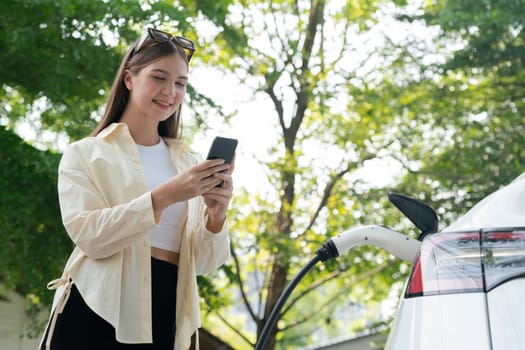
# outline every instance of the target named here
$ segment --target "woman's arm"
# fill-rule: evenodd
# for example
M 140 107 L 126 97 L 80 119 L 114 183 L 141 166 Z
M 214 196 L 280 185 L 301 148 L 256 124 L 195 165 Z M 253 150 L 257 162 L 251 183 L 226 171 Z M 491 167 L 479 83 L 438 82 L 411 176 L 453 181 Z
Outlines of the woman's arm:
M 141 193 L 137 190 L 137 195 L 128 200 L 118 204 L 110 203 L 115 193 L 103 193 L 104 189 L 110 188 L 117 193 L 125 190 L 119 181 L 118 174 L 112 174 L 106 168 L 103 172 L 85 159 L 81 146 L 77 145 L 69 148 L 65 151 L 59 166 L 58 185 L 58 191 L 63 223 L 73 242 L 89 257 L 95 259 L 108 257 L 123 249 L 142 236 L 149 234 L 149 230 L 156 225 L 150 192 Z

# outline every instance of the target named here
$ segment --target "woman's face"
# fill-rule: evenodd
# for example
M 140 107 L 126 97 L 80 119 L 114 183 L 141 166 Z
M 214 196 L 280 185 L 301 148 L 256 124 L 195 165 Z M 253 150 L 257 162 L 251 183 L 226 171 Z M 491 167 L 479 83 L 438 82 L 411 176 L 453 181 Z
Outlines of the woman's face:
M 184 100 L 188 78 L 188 68 L 184 59 L 179 54 L 173 54 L 159 59 L 146 66 L 137 75 L 126 71 L 125 82 L 130 93 L 127 108 L 131 115 L 140 118 L 145 118 L 159 122 L 165 120 L 176 111 Z

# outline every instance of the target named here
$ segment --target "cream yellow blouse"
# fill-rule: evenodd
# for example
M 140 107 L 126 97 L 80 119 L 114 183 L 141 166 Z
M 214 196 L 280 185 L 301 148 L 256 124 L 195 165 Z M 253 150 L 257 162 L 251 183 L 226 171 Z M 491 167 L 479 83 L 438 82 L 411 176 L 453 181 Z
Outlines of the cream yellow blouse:
M 53 329 L 57 314 L 61 312 L 68 298 L 71 282 L 76 285 L 86 303 L 95 312 L 115 327 L 117 341 L 125 343 L 147 343 L 152 341 L 150 245 L 150 230 L 156 226 L 150 193 L 147 189 L 138 151 L 126 124 L 116 123 L 110 125 L 95 137 L 89 137 L 71 144 L 64 153 L 59 166 L 58 188 L 62 219 L 66 230 L 75 244 L 75 248 L 67 262 L 62 277 L 51 282 L 47 287 L 56 290 L 50 322 L 50 335 Z M 201 196 L 188 201 L 188 216 L 180 247 L 176 311 L 176 329 L 175 350 L 189 349 L 192 335 L 200 325 L 199 302 L 196 275 L 211 272 L 219 267 L 230 258 L 228 227 L 227 222 L 220 233 L 209 232 L 206 228 L 205 206 Z M 177 174 L 199 161 L 180 140 L 165 138 Z

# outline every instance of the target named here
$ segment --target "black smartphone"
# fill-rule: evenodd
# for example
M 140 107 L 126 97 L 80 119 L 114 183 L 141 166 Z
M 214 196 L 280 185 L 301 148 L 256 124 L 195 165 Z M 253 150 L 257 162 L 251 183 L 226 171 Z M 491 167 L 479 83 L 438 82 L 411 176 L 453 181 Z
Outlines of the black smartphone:
M 230 164 L 233 158 L 238 143 L 237 139 L 223 137 L 217 136 L 213 141 L 209 151 L 206 159 L 224 159 L 225 163 Z M 220 182 L 216 187 L 221 187 L 224 182 Z

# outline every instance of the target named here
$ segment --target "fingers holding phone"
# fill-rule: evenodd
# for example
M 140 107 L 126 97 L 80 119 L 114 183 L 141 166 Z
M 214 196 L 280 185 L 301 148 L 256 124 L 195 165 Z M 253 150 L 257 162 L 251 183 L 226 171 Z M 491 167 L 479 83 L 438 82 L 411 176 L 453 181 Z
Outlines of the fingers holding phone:
M 166 207 L 176 202 L 187 200 L 202 194 L 209 209 L 213 208 L 223 212 L 232 196 L 233 185 L 231 175 L 233 171 L 236 145 L 238 140 L 220 137 L 217 137 L 213 142 L 208 153 L 207 160 L 189 168 L 152 190 L 152 199 L 155 213 L 159 213 Z
M 201 177 L 203 186 L 207 187 L 206 191 L 214 187 L 218 187 L 219 182 L 221 182 L 225 179 L 220 180 L 224 176 L 231 175 L 230 169 L 231 165 L 226 163 L 222 159 L 216 158 L 218 159 L 205 160 L 197 166 L 201 169 Z

